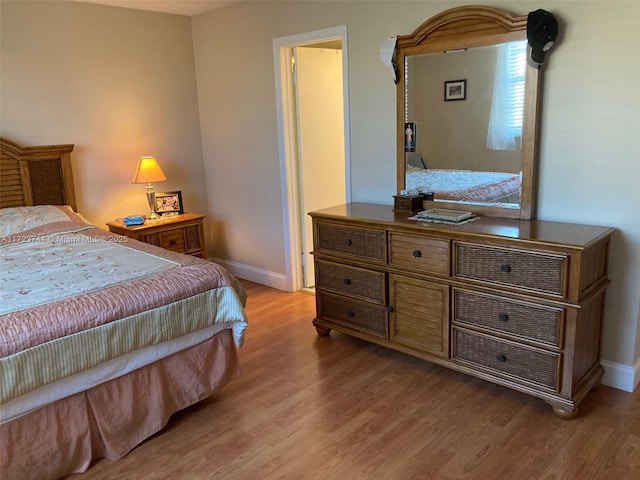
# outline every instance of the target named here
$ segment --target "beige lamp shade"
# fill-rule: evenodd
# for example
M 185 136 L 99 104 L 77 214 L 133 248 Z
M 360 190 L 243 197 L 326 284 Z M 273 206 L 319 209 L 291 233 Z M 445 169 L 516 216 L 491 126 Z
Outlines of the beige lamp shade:
M 132 183 L 149 183 L 162 181 L 166 180 L 166 176 L 161 169 L 155 158 L 151 156 L 141 157 L 140 158 L 132 180 Z

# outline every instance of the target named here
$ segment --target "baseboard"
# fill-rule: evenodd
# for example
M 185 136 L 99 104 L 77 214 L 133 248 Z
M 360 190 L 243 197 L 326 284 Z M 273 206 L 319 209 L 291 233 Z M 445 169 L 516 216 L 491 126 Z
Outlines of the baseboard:
M 286 282 L 286 276 L 247 265 L 214 257 L 209 259 L 210 260 L 223 266 L 232 274 L 238 278 L 248 280 L 263 285 L 285 291 L 287 291 Z
M 605 385 L 628 392 L 633 392 L 640 381 L 640 358 L 639 360 L 632 366 L 601 360 L 601 364 L 605 371 L 602 382 Z

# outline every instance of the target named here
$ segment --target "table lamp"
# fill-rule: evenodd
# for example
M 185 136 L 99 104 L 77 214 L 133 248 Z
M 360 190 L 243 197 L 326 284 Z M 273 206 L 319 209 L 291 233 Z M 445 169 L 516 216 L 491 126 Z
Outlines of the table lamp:
M 160 167 L 155 158 L 151 156 L 141 157 L 140 158 L 131 183 L 142 184 L 147 183 L 146 192 L 147 198 L 150 210 L 149 219 L 153 220 L 159 218 L 156 213 L 155 194 L 154 188 L 152 182 L 166 181 L 166 177 Z

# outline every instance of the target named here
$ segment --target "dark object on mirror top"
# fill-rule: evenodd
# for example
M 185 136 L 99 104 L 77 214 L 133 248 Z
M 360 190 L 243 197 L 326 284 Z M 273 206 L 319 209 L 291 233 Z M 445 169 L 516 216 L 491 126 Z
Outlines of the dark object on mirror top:
M 528 14 L 527 29 L 527 35 L 529 46 L 529 52 L 528 59 L 530 64 L 536 68 L 540 68 L 544 62 L 545 54 L 553 46 L 558 34 L 558 23 L 554 15 L 547 11 L 539 9 Z

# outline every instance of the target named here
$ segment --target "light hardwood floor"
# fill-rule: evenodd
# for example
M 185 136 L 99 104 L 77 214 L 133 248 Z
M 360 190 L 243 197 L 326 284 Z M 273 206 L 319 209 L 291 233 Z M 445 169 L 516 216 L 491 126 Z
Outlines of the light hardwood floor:
M 239 355 L 244 375 L 231 381 L 214 396 L 174 416 L 167 427 L 119 461 L 98 460 L 85 474 L 68 477 L 77 480 L 100 479 L 232 479 L 236 480 L 307 479 L 347 480 L 470 479 L 490 480 L 551 479 L 640 479 L 640 388 L 633 395 L 600 385 L 585 398 L 577 420 L 562 420 L 555 416 L 549 406 L 540 400 L 333 332 L 329 337 L 319 337 L 310 323 L 314 315 L 314 296 L 303 293 L 286 293 L 244 281 L 249 294 L 247 309 L 250 323 Z

